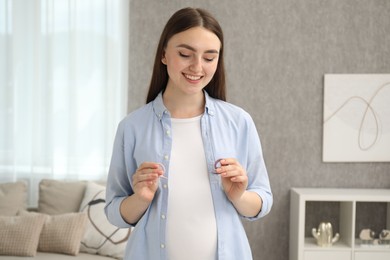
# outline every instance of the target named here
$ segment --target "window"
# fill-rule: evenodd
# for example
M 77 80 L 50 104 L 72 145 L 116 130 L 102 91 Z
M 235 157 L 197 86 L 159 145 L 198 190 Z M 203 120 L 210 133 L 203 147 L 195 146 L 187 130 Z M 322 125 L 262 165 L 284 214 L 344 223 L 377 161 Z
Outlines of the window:
M 128 13 L 129 5 L 127 0 L 42 0 L 38 1 L 8 0 L 0 0 L 0 168 L 0 182 L 8 182 L 25 179 L 30 185 L 30 204 L 36 203 L 38 182 L 43 178 L 66 179 L 105 179 L 110 161 L 113 140 L 118 122 L 126 113 L 128 45 Z

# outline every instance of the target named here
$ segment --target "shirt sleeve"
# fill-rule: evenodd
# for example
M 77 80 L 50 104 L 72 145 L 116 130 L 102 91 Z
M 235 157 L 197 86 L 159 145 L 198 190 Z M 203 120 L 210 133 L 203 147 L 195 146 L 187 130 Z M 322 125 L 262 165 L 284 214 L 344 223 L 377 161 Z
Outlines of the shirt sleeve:
M 253 217 L 244 217 L 250 220 L 255 220 L 265 216 L 270 212 L 273 202 L 273 197 L 270 185 L 268 174 L 264 160 L 260 138 L 257 131 L 256 127 L 251 117 L 248 114 L 247 123 L 248 127 L 246 137 L 247 135 L 247 160 L 246 169 L 248 177 L 248 186 L 247 190 L 254 192 L 258 194 L 262 200 L 262 206 L 261 210 L 257 216 Z
M 125 123 L 123 120 L 119 125 L 117 131 L 114 141 L 113 151 L 110 166 L 107 180 L 106 197 L 105 213 L 110 223 L 118 227 L 123 228 L 128 228 L 132 226 L 125 221 L 120 213 L 120 206 L 123 200 L 133 193 L 130 183 L 128 175 L 126 170 L 124 133 Z

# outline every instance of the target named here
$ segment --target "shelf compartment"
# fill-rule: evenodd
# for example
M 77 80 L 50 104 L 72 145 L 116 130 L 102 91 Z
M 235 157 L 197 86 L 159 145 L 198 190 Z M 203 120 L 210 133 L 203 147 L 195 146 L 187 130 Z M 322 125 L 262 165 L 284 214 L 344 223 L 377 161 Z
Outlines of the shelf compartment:
M 360 233 L 362 229 L 370 229 L 376 233 L 375 237 L 378 238 L 380 232 L 384 229 L 389 229 L 389 223 L 388 218 L 389 220 L 388 211 L 389 203 L 383 202 L 356 202 L 356 220 L 355 239 L 358 239 Z M 356 245 L 360 245 L 362 243 L 356 243 Z M 369 212 L 369 214 L 366 213 Z
M 312 228 L 318 228 L 319 223 L 324 222 L 331 222 L 333 229 L 333 235 L 339 232 L 340 238 L 338 243 L 345 245 L 348 247 L 352 247 L 353 243 L 353 232 L 354 228 L 353 216 L 355 208 L 354 202 L 348 201 L 341 201 L 337 202 L 333 201 L 306 201 L 305 214 L 305 238 L 312 238 Z
M 390 259 L 390 252 L 355 252 L 354 256 L 354 260 L 378 260 L 376 259 L 381 260 Z
M 304 260 L 331 260 L 329 259 L 336 260 L 351 260 L 352 258 L 352 252 L 351 250 L 347 251 L 312 251 L 308 250 L 304 252 Z
M 387 246 L 371 247 L 366 245 L 362 246 L 358 238 L 361 227 L 378 229 L 382 229 L 373 231 L 379 232 L 385 227 L 390 230 L 390 189 L 352 189 L 292 188 L 291 192 L 290 211 L 290 242 L 289 246 L 290 260 L 326 260 L 330 259 L 335 260 L 357 260 L 390 259 L 390 250 Z M 319 222 L 328 222 L 332 223 L 334 235 L 337 231 L 340 235 L 340 240 L 329 247 L 321 247 L 317 245 L 311 233 L 312 228 L 318 228 Z M 375 223 L 378 227 L 365 226 L 376 220 L 368 218 L 365 215 L 375 211 L 378 215 L 379 223 Z

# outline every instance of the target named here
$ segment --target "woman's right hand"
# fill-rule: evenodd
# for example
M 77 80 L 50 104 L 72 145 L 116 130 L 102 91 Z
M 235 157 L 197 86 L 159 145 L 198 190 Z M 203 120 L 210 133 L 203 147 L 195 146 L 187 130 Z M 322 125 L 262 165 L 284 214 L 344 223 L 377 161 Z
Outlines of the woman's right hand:
M 143 201 L 150 203 L 153 199 L 156 192 L 158 188 L 159 177 L 165 173 L 159 163 L 152 162 L 143 162 L 136 171 L 132 178 L 133 182 L 133 190 L 136 196 Z

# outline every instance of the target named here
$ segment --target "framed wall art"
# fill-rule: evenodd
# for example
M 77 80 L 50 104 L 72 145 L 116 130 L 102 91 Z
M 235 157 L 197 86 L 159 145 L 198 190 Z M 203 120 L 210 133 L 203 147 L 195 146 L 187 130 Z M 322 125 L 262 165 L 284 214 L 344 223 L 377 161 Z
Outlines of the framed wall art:
M 323 123 L 323 162 L 386 162 L 390 161 L 390 74 L 325 74 L 324 79 L 324 100 Z

